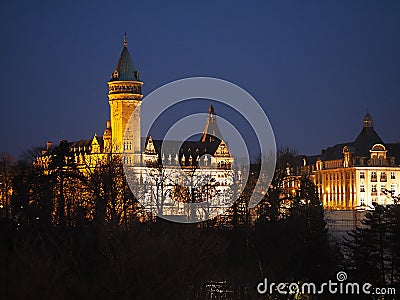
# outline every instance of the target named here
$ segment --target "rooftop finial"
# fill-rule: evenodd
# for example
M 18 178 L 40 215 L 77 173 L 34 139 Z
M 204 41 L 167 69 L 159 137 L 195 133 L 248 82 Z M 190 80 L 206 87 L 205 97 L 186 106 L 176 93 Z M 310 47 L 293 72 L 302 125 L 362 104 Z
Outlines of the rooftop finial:
M 212 102 L 210 102 L 209 113 L 211 114 L 215 114 L 213 104 L 212 106 Z
M 124 48 L 128 47 L 127 46 L 126 31 L 124 34 L 124 43 L 123 41 L 124 45 Z

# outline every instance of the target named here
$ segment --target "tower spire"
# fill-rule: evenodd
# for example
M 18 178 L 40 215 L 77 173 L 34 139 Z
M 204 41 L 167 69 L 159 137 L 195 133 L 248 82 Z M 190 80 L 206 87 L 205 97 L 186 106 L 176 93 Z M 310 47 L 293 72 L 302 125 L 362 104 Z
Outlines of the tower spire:
M 124 48 L 128 47 L 127 46 L 127 43 L 126 32 L 124 34 L 124 42 L 123 40 Z
M 202 135 L 201 140 L 201 142 L 212 142 L 217 139 L 220 140 L 222 137 L 220 130 L 217 124 L 215 111 L 213 106 L 210 102 L 210 106 L 208 111 L 208 115 L 205 128 Z

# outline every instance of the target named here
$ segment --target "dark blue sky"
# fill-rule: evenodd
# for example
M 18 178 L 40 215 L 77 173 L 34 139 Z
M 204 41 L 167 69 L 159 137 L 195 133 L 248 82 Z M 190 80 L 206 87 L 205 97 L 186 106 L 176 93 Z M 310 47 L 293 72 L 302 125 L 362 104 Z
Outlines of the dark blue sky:
M 3 4 L 0 12 L 1 50 L 1 89 L 0 150 L 18 154 L 31 146 L 44 145 L 47 139 L 57 143 L 60 139 L 77 140 L 102 133 L 109 113 L 107 98 L 107 83 L 121 51 L 123 32 L 127 32 L 129 49 L 136 67 L 141 71 L 145 94 L 170 81 L 191 76 L 212 76 L 230 81 L 249 91 L 262 105 L 270 119 L 279 145 L 295 148 L 300 153 L 313 154 L 332 144 L 353 140 L 360 131 L 367 108 L 374 119 L 376 130 L 386 142 L 400 141 L 399 118 L 400 102 L 400 1 L 394 1 L 164 1 L 65 1 L 47 1 L 9 1 Z

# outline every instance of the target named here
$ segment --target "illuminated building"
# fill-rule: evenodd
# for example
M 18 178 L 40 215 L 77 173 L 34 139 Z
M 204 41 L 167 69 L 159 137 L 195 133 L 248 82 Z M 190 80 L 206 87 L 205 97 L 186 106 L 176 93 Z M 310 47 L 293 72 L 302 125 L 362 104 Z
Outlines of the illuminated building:
M 287 180 L 285 188 L 297 189 L 296 177 L 308 173 L 315 183 L 322 202 L 326 210 L 341 210 L 372 209 L 374 203 L 386 205 L 394 203 L 391 195 L 395 196 L 399 195 L 400 175 L 400 143 L 384 143 L 375 130 L 372 118 L 368 113 L 364 117 L 362 130 L 354 141 L 335 145 L 323 150 L 320 155 L 297 157 L 298 162 L 295 166 L 291 166 L 289 172 L 291 180 Z
M 220 131 L 217 124 L 215 111 L 212 105 L 209 107 L 208 116 L 204 130 L 200 139 L 196 141 L 186 141 L 179 143 L 154 139 L 150 136 L 146 137 L 140 137 L 140 108 L 142 100 L 142 83 L 139 71 L 136 70 L 127 47 L 126 35 L 124 38 L 124 46 L 116 66 L 108 83 L 108 96 L 110 108 L 110 119 L 107 123 L 103 136 L 94 135 L 93 139 L 70 142 L 61 140 L 60 146 L 65 146 L 82 172 L 87 168 L 93 168 L 103 161 L 106 156 L 111 155 L 120 156 L 126 166 L 142 165 L 139 169 L 139 180 L 146 183 L 147 188 L 153 184 L 151 178 L 159 170 L 161 161 L 163 161 L 165 171 L 173 174 L 177 173 L 177 168 L 187 170 L 200 170 L 209 177 L 218 190 L 218 194 L 215 198 L 219 205 L 224 205 L 220 201 L 227 202 L 228 197 L 227 192 L 232 182 L 232 168 L 234 161 L 225 142 L 217 137 L 221 137 Z M 49 142 L 40 159 L 40 163 L 47 167 L 54 149 Z M 165 214 L 185 214 L 171 207 L 171 193 L 169 193 L 168 199 L 163 199 L 166 209 L 171 209 Z M 168 182 L 162 183 L 168 186 L 178 186 L 179 180 L 175 175 L 169 177 Z M 161 153 L 161 143 L 169 145 L 168 152 Z M 129 120 L 134 113 L 133 119 Z M 153 198 L 155 193 L 150 194 Z

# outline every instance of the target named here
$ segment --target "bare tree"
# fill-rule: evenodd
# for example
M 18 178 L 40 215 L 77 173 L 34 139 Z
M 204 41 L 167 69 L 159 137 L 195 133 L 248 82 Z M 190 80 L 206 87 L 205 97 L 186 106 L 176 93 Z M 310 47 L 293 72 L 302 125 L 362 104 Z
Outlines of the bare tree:
M 145 185 L 147 190 L 150 190 L 150 197 L 155 203 L 158 216 L 164 214 L 164 206 L 167 200 L 172 197 L 173 188 L 172 184 L 173 176 L 171 169 L 167 169 L 166 167 L 159 163 L 158 165 L 146 170 L 146 175 L 147 173 Z
M 108 224 L 114 227 L 116 227 L 122 224 L 127 226 L 131 217 L 134 213 L 134 198 L 130 190 L 124 173 L 121 157 L 116 155 L 107 155 L 88 175 L 88 188 L 91 196 L 93 209 L 92 210 L 92 214 L 96 223 L 100 225 Z

